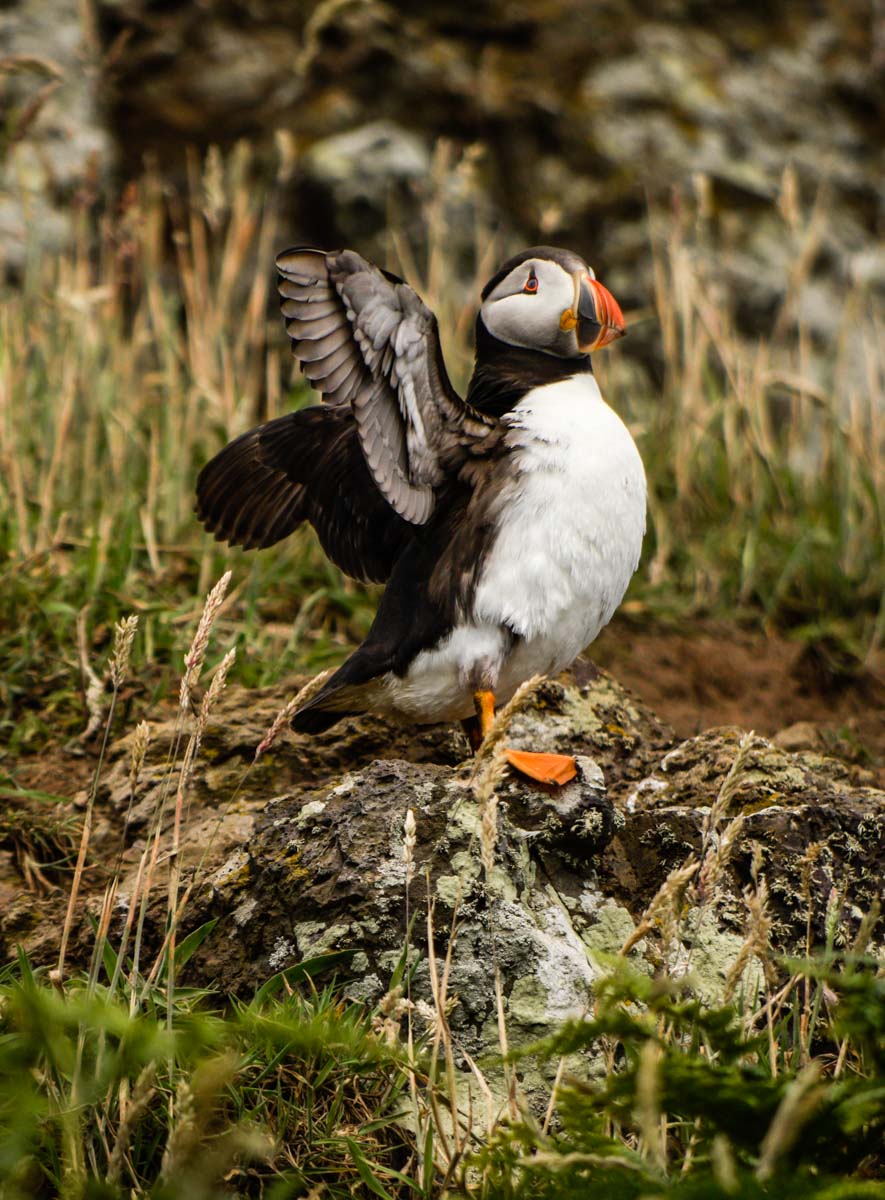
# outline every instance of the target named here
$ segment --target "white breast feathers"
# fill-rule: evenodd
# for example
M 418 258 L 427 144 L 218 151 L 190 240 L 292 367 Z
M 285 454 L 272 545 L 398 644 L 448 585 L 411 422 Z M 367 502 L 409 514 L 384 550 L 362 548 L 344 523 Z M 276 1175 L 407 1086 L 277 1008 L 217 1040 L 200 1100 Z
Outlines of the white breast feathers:
M 502 492 L 497 534 L 474 597 L 473 620 L 480 622 L 503 622 L 528 642 L 537 639 L 553 645 L 553 669 L 563 669 L 612 617 L 638 564 L 645 526 L 646 484 L 642 461 L 625 423 L 604 403 L 595 379 L 590 373 L 534 389 L 503 419 L 512 427 L 507 440 L 515 450 L 508 467 L 513 479 Z

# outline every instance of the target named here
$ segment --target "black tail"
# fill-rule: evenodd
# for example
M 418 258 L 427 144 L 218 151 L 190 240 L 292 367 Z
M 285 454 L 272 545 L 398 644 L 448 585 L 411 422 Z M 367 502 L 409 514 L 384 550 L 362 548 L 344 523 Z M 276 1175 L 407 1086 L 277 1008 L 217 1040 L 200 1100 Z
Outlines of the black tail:
M 346 716 L 350 714 L 317 708 L 309 703 L 305 707 L 297 711 L 292 718 L 290 723 L 293 730 L 300 733 L 315 734 L 325 732 Z
M 323 732 L 331 727 L 344 717 L 364 711 L 359 701 L 359 690 L 353 686 L 353 676 L 360 673 L 360 647 L 325 683 L 322 687 L 297 710 L 289 721 L 293 731 L 312 734 Z M 356 672 L 353 666 L 356 658 Z

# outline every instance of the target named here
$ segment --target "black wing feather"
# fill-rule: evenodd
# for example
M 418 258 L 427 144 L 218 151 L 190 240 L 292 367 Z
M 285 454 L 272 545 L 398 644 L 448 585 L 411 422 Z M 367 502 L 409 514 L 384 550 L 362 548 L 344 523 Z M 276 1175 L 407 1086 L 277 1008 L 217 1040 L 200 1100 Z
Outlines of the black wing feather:
M 326 555 L 347 574 L 367 582 L 386 581 L 398 556 L 415 533 L 414 527 L 394 512 L 378 491 L 366 465 L 352 413 L 346 408 L 315 406 L 273 420 L 238 437 L 205 466 L 198 477 L 196 511 L 201 521 L 216 538 L 248 549 L 269 547 L 293 532 L 305 519 L 314 526 Z

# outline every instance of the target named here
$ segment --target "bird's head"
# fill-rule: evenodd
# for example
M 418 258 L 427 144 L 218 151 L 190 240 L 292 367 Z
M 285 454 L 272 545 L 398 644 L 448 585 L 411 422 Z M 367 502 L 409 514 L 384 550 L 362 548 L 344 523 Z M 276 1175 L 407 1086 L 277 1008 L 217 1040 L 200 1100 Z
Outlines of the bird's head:
M 574 252 L 551 247 L 535 247 L 524 251 L 507 261 L 483 289 L 480 319 L 490 335 L 503 343 L 567 359 L 580 357 L 608 344 L 625 333 L 624 317 L 617 302 L 608 290 L 596 280 L 593 270 Z

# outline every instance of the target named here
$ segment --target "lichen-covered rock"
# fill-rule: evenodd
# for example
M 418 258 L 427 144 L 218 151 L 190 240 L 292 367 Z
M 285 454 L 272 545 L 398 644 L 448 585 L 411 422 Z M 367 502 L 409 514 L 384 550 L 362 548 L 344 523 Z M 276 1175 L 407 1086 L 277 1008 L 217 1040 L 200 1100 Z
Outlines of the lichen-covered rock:
M 794 753 L 734 728 L 713 729 L 683 742 L 607 675 L 580 663 L 573 675 L 537 685 L 513 714 L 505 735 L 512 746 L 577 754 L 579 777 L 563 789 L 544 788 L 519 778 L 491 755 L 473 762 L 461 731 L 445 726 L 409 730 L 374 719 L 349 719 L 320 736 L 286 735 L 255 761 L 255 749 L 288 694 L 281 687 L 250 693 L 231 687 L 210 722 L 187 789 L 187 819 L 179 857 L 190 892 L 185 931 L 217 916 L 215 929 L 188 966 L 191 980 L 248 995 L 277 972 L 327 951 L 350 951 L 349 994 L 374 1004 L 384 996 L 409 944 L 412 1000 L 431 1000 L 445 975 L 450 1027 L 461 1051 L 474 1054 L 498 1048 L 496 968 L 511 1045 L 532 1041 L 592 1004 L 593 984 L 609 956 L 624 952 L 642 969 L 688 971 L 697 995 L 714 1002 L 738 968 L 745 997 L 766 984 L 758 964 L 741 965 L 748 924 L 747 889 L 765 898 L 767 971 L 776 970 L 775 955 L 804 952 L 809 925 L 815 945 L 829 933 L 848 941 L 880 890 L 885 867 L 885 793 L 857 782 L 856 769 L 813 752 Z M 178 716 L 154 726 L 151 756 L 130 801 L 130 736 L 110 748 L 111 768 L 99 794 L 92 850 L 113 860 L 126 813 L 130 814 L 118 919 L 124 921 L 133 872 L 160 797 L 171 790 L 165 762 L 181 730 Z M 51 961 L 64 897 L 42 897 L 37 918 L 23 923 L 20 910 L 0 913 L 0 937 L 23 942 L 36 961 Z M 165 929 L 166 899 L 161 874 L 145 932 L 146 946 L 157 947 Z M 88 958 L 93 933 L 85 921 L 69 956 Z M 406 814 L 416 821 L 410 868 L 404 856 Z M 171 823 L 174 806 L 167 800 L 164 819 Z
M 735 779 L 727 811 L 730 819 L 740 819 L 740 835 L 735 842 L 717 906 L 722 928 L 740 930 L 747 918 L 740 894 L 751 882 L 754 847 L 760 847 L 772 908 L 772 938 L 774 951 L 798 953 L 809 914 L 814 943 L 823 943 L 825 914 L 832 893 L 846 892 L 843 898 L 845 930 L 856 928 L 858 919 L 881 894 L 885 865 L 885 794 L 877 789 L 856 784 L 851 766 L 815 753 L 791 754 L 759 737 L 749 747 L 743 767 Z M 626 798 L 625 826 L 605 855 L 604 885 L 628 904 L 636 895 L 649 896 L 662 884 L 670 870 L 701 851 L 707 818 L 746 735 L 734 727 L 708 731 L 673 748 Z
M 228 984 L 247 990 L 274 971 L 321 952 L 349 948 L 360 953 L 360 970 L 351 990 L 369 1001 L 381 999 L 405 945 L 409 915 L 420 914 L 412 930 L 412 944 L 425 950 L 413 981 L 414 994 L 430 998 L 425 914 L 431 906 L 437 957 L 444 962 L 454 920 L 460 929 L 452 944 L 451 987 L 459 999 L 451 1022 L 472 1052 L 483 1048 L 482 1029 L 495 1015 L 490 965 L 496 956 L 509 990 L 519 981 L 525 1009 L 529 989 L 534 999 L 530 1026 L 543 1026 L 585 1005 L 594 970 L 547 877 L 563 856 L 588 879 L 616 824 L 595 764 L 584 758 L 579 777 L 558 794 L 538 792 L 514 777 L 499 785 L 493 868 L 487 876 L 481 860 L 482 808 L 465 773 L 443 766 L 384 759 L 347 774 L 333 786 L 301 790 L 274 800 L 260 817 L 246 851 L 249 872 L 243 879 L 225 865 L 210 881 L 209 911 L 235 913 L 212 950 Z M 404 825 L 408 809 L 415 813 L 416 841 L 407 903 Z M 576 834 L 570 838 L 561 824 L 566 811 L 572 819 Z M 536 841 L 544 848 L 542 860 L 533 852 Z

